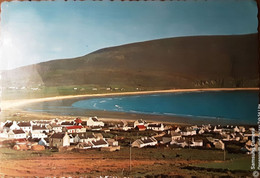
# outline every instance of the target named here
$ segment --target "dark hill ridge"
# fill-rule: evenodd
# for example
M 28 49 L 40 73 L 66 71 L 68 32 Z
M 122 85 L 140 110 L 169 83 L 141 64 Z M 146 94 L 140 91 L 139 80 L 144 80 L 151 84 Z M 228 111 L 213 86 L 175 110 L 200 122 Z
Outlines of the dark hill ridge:
M 258 83 L 258 43 L 257 34 L 250 34 L 248 35 L 218 36 L 203 36 L 185 37 L 169 38 L 136 43 L 102 49 L 81 57 L 70 59 L 56 60 L 23 67 L 8 71 L 3 73 L 4 85 L 17 85 L 22 86 L 42 83 L 46 86 L 81 85 L 93 84 L 102 87 L 116 86 L 123 87 L 139 87 L 145 89 L 192 88 L 211 87 L 256 87 Z

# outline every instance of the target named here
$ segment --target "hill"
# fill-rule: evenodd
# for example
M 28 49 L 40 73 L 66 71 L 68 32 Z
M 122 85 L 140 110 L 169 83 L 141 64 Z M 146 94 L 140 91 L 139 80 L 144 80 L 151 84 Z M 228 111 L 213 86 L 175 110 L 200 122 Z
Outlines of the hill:
M 47 87 L 92 85 L 90 86 L 105 87 L 134 88 L 140 88 L 145 90 L 156 89 L 185 88 L 222 87 L 256 87 L 258 84 L 258 43 L 257 34 L 250 34 L 248 35 L 216 36 L 204 36 L 182 37 L 155 40 L 124 45 L 102 49 L 81 57 L 70 59 L 63 59 L 50 61 L 27 66 L 3 72 L 2 77 L 4 86 L 36 86 L 41 85 Z

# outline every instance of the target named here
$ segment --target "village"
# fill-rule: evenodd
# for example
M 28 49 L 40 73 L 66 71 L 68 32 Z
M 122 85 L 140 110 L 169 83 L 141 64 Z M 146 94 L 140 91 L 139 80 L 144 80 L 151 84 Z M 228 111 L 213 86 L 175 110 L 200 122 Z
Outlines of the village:
M 180 126 L 172 124 L 156 123 L 149 123 L 141 119 L 131 122 L 123 120 L 119 121 L 103 121 L 95 117 L 89 117 L 88 121 L 77 118 L 73 120 L 60 120 L 56 118 L 51 120 L 46 120 L 18 121 L 12 121 L 8 120 L 0 123 L 0 131 L 1 147 L 8 147 L 17 150 L 35 150 L 56 149 L 57 151 L 64 150 L 82 150 L 95 149 L 103 151 L 119 151 L 121 148 L 130 146 L 139 148 L 148 147 L 162 147 L 185 148 L 226 150 L 229 152 L 250 154 L 254 150 L 252 147 L 252 133 L 255 128 L 248 126 L 238 126 L 228 125 L 224 126 L 218 125 L 200 125 L 202 126 L 192 125 Z

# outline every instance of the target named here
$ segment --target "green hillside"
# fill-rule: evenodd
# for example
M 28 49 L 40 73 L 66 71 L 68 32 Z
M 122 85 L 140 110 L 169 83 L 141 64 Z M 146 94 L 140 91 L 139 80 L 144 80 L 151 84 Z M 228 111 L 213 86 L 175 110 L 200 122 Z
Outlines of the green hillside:
M 102 49 L 81 57 L 70 59 L 63 59 L 50 61 L 3 72 L 3 86 L 40 86 L 49 87 L 74 86 L 94 86 L 98 88 L 116 87 L 128 89 L 133 88 L 140 88 L 144 90 L 180 88 L 228 87 L 256 87 L 258 83 L 258 43 L 257 34 L 251 34 L 247 35 L 219 36 L 207 36 L 181 37 L 155 40 L 124 45 Z

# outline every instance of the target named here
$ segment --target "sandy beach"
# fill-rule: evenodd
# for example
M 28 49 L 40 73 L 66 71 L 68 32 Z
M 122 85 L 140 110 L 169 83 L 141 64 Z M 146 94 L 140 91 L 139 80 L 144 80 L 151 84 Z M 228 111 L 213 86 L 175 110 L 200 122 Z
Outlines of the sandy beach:
M 167 90 L 147 91 L 143 91 L 129 92 L 113 93 L 93 94 L 76 95 L 60 96 L 52 97 L 40 98 L 32 99 L 14 100 L 10 100 L 2 101 L 1 104 L 1 110 L 5 110 L 14 108 L 28 104 L 43 102 L 48 101 L 60 100 L 76 98 L 93 97 L 97 97 L 116 96 L 137 95 L 151 94 L 166 93 L 186 92 L 193 92 L 212 91 L 229 91 L 248 90 L 259 90 L 259 88 L 206 88 L 202 89 L 175 89 Z
M 2 101 L 1 106 L 2 104 L 2 114 L 1 119 L 6 118 L 12 119 L 13 118 L 24 120 L 30 120 L 31 118 L 38 119 L 49 119 L 58 118 L 66 120 L 74 119 L 76 117 L 80 117 L 84 120 L 91 116 L 99 116 L 102 120 L 113 121 L 126 120 L 131 121 L 142 118 L 148 121 L 154 122 L 158 121 L 166 123 L 169 122 L 172 124 L 183 124 L 192 123 L 192 120 L 190 118 L 175 116 L 150 115 L 146 114 L 127 113 L 121 112 L 104 111 L 94 110 L 89 110 L 85 113 L 80 115 L 55 115 L 50 113 L 38 112 L 25 111 L 20 108 L 30 104 L 45 102 L 50 101 L 54 101 L 74 99 L 88 98 L 99 97 L 122 96 L 133 95 L 141 95 L 152 94 L 165 93 L 188 92 L 193 92 L 216 91 L 227 91 L 250 90 L 255 91 L 260 89 L 258 88 L 207 88 L 203 89 L 175 89 L 169 90 L 147 91 L 128 92 L 114 93 L 94 94 L 76 95 L 60 96 L 54 97 L 38 98 L 34 99 L 12 100 Z M 196 124 L 199 124 L 199 121 L 197 119 Z M 16 116 L 18 112 L 20 115 Z

